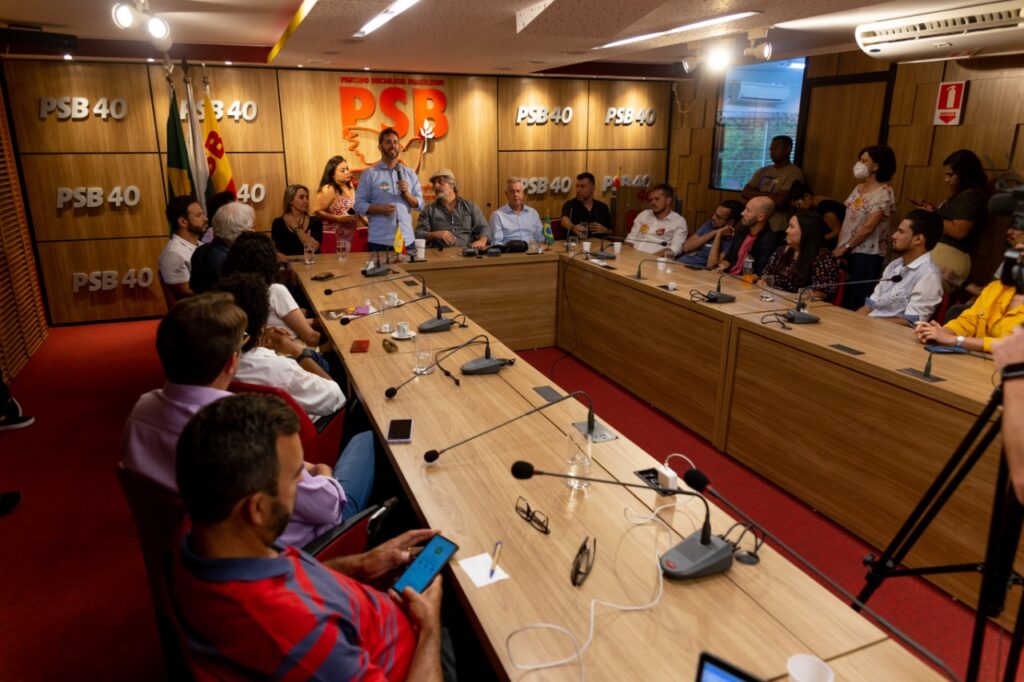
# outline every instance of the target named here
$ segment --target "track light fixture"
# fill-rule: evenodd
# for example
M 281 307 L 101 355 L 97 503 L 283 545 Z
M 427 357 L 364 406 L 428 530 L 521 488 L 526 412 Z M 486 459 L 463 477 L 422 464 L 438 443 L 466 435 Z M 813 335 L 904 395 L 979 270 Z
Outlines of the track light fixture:
M 701 60 L 699 56 L 690 56 L 682 59 L 681 61 L 684 72 L 688 74 L 693 72 L 699 65 Z
M 727 45 L 720 44 L 711 48 L 707 53 L 703 60 L 707 68 L 712 72 L 722 72 L 726 70 L 733 61 L 733 56 L 732 52 Z
M 772 44 L 767 41 L 758 45 L 749 47 L 744 50 L 744 55 L 764 61 L 768 61 L 771 59 L 772 51 Z
M 171 48 L 170 26 L 166 20 L 156 15 L 152 14 L 145 0 L 133 0 L 129 3 L 117 3 L 112 8 L 112 18 L 116 26 L 123 30 L 132 29 L 144 25 L 146 34 L 153 46 L 160 52 L 166 52 Z

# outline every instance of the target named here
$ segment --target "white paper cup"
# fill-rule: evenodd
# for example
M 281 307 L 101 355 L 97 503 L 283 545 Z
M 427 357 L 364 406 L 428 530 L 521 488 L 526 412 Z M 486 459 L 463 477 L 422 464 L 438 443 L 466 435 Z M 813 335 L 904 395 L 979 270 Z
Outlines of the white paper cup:
M 613 252 L 617 257 L 621 252 L 622 246 L 622 242 L 614 242 L 612 246 L 613 250 Z
M 658 271 L 663 272 L 667 269 L 668 263 L 667 259 L 663 258 L 658 258 L 657 263 L 657 267 Z
M 415 250 L 417 260 L 425 260 L 426 248 L 424 247 L 417 246 Z M 422 241 L 421 239 L 416 241 Z
M 826 662 L 816 656 L 808 654 L 797 654 L 790 657 L 787 661 L 787 671 L 792 682 L 834 682 L 834 672 Z
M 426 249 L 426 239 L 420 238 L 414 240 L 414 244 L 417 251 L 421 249 Z
M 582 247 L 583 253 L 590 253 L 592 244 L 590 241 L 586 241 L 582 243 Z

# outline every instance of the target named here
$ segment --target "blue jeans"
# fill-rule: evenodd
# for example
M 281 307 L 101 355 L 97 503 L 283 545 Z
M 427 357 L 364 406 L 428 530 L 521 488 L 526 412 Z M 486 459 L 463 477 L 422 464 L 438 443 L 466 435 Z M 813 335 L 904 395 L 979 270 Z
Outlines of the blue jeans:
M 375 441 L 372 431 L 364 431 L 352 437 L 341 453 L 332 473 L 342 485 L 347 500 L 341 513 L 344 521 L 366 507 L 373 487 L 375 462 Z
M 379 252 L 394 251 L 394 244 L 383 244 L 368 242 L 368 251 L 373 252 Z

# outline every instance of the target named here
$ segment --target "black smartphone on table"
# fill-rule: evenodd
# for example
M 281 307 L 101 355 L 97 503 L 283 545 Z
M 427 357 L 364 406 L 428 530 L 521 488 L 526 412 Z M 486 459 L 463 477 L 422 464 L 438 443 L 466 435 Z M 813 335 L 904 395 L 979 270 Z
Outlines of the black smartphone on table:
M 400 593 L 408 586 L 418 593 L 422 593 L 449 561 L 458 549 L 458 545 L 441 535 L 435 535 L 428 542 L 423 549 L 394 584 L 393 588 Z

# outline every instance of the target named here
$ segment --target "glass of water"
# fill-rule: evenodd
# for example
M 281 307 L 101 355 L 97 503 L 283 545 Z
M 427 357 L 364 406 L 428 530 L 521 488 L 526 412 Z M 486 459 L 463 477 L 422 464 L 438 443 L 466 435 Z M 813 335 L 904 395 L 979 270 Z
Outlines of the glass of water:
M 769 274 L 763 276 L 761 279 L 761 286 L 768 289 L 774 289 L 775 281 L 774 275 Z M 775 300 L 771 294 L 763 290 L 760 295 L 760 300 L 764 302 L 771 302 Z
M 572 253 L 576 251 L 579 242 L 579 238 L 575 234 L 571 234 L 566 236 L 566 246 L 568 251 Z
M 343 263 L 346 261 L 347 257 L 351 250 L 351 242 L 347 240 L 338 240 L 337 245 L 336 255 L 338 263 Z
M 308 246 L 304 246 L 303 255 L 304 263 L 307 265 L 311 265 L 315 263 L 315 251 L 312 247 Z
M 391 333 L 393 330 L 393 326 L 390 319 L 392 314 L 391 307 L 388 303 L 387 297 L 382 295 L 378 299 L 378 310 L 380 310 L 381 323 L 377 330 L 378 333 Z
M 413 373 L 419 375 L 431 374 L 434 370 L 432 351 L 429 334 L 419 333 L 414 337 L 414 360 Z
M 574 427 L 569 429 L 567 447 L 568 451 L 567 462 L 567 473 L 570 477 L 575 476 L 590 477 L 592 464 L 591 455 L 592 440 L 589 436 L 580 432 Z M 572 478 L 566 479 L 566 485 L 573 490 L 586 490 L 589 486 L 589 481 Z

